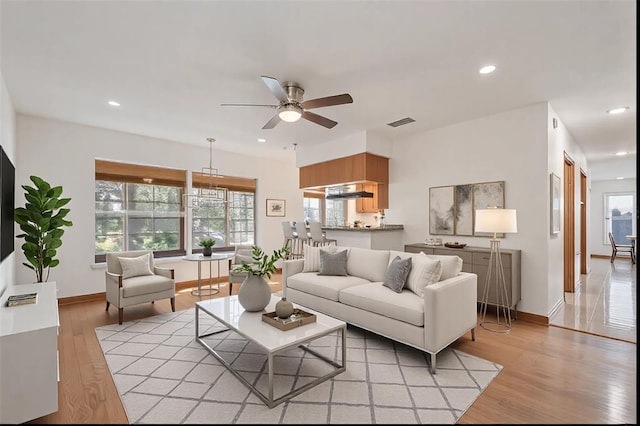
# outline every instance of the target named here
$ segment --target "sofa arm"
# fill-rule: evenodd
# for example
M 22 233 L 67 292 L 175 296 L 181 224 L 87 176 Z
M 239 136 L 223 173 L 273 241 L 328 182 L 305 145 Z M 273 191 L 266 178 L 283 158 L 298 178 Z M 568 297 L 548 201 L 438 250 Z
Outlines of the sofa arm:
M 434 353 L 439 351 L 471 329 L 476 328 L 477 318 L 477 274 L 461 272 L 458 276 L 429 285 L 424 288 L 425 342 L 426 349 Z
M 119 307 L 120 305 L 120 289 L 122 286 L 122 275 L 109 272 L 105 270 L 106 299 L 108 303 L 112 303 Z
M 282 272 L 283 288 L 286 287 L 287 278 L 303 271 L 304 263 L 304 259 L 294 259 L 290 260 L 285 260 L 282 265 Z
M 173 268 L 165 268 L 155 267 L 154 265 L 154 274 L 164 276 L 168 278 L 175 279 L 175 272 Z

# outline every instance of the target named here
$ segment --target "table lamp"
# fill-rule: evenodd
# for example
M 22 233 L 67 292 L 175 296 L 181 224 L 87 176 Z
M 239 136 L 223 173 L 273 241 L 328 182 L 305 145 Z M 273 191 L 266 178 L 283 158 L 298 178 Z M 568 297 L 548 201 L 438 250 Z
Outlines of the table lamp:
M 517 233 L 516 209 L 491 208 L 475 210 L 475 233 L 482 232 L 494 233 L 491 241 L 491 251 L 487 274 L 481 300 L 481 311 L 482 315 L 480 325 L 488 331 L 506 333 L 511 331 L 511 321 L 510 304 L 506 286 L 500 250 L 500 241 L 496 234 L 511 233 Z M 486 321 L 486 315 L 491 283 L 495 289 L 496 321 Z

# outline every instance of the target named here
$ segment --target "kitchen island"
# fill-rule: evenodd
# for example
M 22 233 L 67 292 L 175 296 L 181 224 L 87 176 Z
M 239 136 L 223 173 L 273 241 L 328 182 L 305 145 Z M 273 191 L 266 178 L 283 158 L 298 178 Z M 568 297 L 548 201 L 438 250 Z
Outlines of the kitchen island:
M 321 228 L 325 233 L 327 238 L 332 239 L 336 239 L 338 246 L 349 247 L 357 247 L 371 249 L 380 249 L 404 251 L 403 238 L 404 225 L 399 225 L 387 224 L 381 227 L 364 227 L 358 228 L 346 226 L 325 226 Z

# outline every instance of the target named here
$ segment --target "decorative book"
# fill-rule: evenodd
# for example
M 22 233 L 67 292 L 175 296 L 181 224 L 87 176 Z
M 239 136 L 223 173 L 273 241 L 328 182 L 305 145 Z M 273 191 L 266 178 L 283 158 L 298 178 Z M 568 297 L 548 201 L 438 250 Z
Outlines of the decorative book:
M 21 305 L 28 304 L 32 304 L 37 302 L 37 293 L 28 293 L 24 294 L 14 295 L 9 296 L 5 304 L 8 307 Z
M 279 329 L 284 331 L 304 325 L 315 322 L 317 318 L 316 315 L 297 308 L 294 308 L 293 314 L 287 318 L 278 318 L 275 312 L 269 312 L 262 315 L 262 321 L 267 323 Z

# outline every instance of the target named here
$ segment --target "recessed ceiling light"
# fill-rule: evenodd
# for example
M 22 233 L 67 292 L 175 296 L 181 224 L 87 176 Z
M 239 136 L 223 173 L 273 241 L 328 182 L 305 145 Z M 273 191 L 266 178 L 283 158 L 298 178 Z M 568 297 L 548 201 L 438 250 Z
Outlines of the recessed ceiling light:
M 479 71 L 479 73 L 484 74 L 488 74 L 493 72 L 494 70 L 495 72 L 496 66 L 494 65 L 489 65 L 482 67 Z
M 616 152 L 616 154 L 614 155 L 620 156 L 624 156 L 628 154 L 626 151 L 619 151 L 621 152 Z
M 258 138 L 257 141 L 261 143 L 265 143 L 266 141 L 266 139 L 262 138 Z
M 120 105 L 121 104 L 115 101 L 111 100 L 107 102 L 109 103 L 108 104 L 115 107 L 119 107 Z
M 622 107 L 617 107 L 610 109 L 606 111 L 609 114 L 619 114 L 624 112 L 630 108 L 628 106 L 624 106 Z
M 618 177 L 615 179 L 620 180 L 624 179 L 624 177 Z

